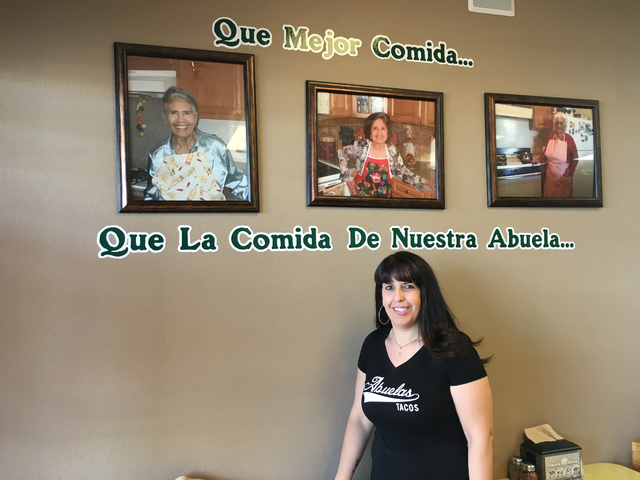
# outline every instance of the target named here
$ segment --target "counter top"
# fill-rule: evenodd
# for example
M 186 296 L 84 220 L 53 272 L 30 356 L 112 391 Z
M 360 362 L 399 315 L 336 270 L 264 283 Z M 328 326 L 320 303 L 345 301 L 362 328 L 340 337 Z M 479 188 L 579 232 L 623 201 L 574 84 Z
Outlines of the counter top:
M 626 467 L 620 465 L 609 463 L 597 463 L 584 466 L 584 480 L 640 480 L 640 472 L 635 471 Z M 499 480 L 507 480 L 506 478 Z
M 415 162 L 415 168 L 409 170 L 413 173 L 429 180 L 436 181 L 436 171 L 428 168 L 429 163 L 423 162 Z M 331 173 L 339 173 L 339 161 L 336 155 L 330 159 L 326 159 L 318 157 L 318 174 L 320 178 L 326 174 L 327 169 L 323 168 L 323 166 L 337 168 L 337 171 L 331 171 Z M 355 173 L 355 161 L 350 158 L 348 165 L 351 171 Z M 332 170 L 331 168 L 327 170 Z

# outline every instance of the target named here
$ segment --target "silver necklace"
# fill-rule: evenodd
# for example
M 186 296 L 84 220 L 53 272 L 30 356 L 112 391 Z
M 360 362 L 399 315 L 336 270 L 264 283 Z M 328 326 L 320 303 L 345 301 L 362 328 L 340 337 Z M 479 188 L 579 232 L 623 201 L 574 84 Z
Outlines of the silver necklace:
M 415 339 L 404 345 L 400 345 L 395 338 L 395 334 L 394 332 L 393 339 L 394 341 L 399 348 L 398 355 L 399 356 L 401 356 L 402 352 L 402 348 L 404 348 L 420 339 L 420 336 L 416 337 Z

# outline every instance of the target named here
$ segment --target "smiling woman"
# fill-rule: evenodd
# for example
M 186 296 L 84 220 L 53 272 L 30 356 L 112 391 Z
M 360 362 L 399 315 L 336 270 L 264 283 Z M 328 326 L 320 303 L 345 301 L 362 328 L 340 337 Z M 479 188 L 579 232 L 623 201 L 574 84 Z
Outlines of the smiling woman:
M 487 197 L 489 206 L 526 207 L 603 207 L 599 123 L 599 101 L 593 100 L 485 93 L 485 114 L 487 170 Z
M 375 434 L 371 449 L 372 461 L 371 480 L 387 480 L 393 478 L 408 480 L 434 479 L 438 480 L 465 479 L 488 480 L 492 479 L 492 402 L 491 391 L 482 360 L 474 348 L 477 344 L 457 328 L 454 318 L 443 297 L 432 269 L 421 257 L 409 252 L 398 252 L 384 259 L 375 271 L 376 329 L 365 339 L 359 357 L 354 401 L 348 421 L 336 480 L 351 479 L 375 425 Z
M 198 102 L 186 88 L 170 87 L 165 93 L 163 99 L 163 118 L 171 133 L 169 138 L 149 153 L 148 172 L 152 178 L 150 184 L 145 191 L 145 200 L 227 200 L 223 191 L 225 187 L 242 200 L 247 200 L 249 187 L 245 174 L 236 167 L 225 143 L 215 135 L 205 133 L 197 129 L 198 119 Z
M 114 43 L 119 154 L 119 212 L 167 213 L 172 212 L 259 212 L 259 194 L 254 56 L 246 54 L 120 43 Z
M 338 206 L 380 208 L 444 208 L 444 169 L 442 93 L 325 83 L 307 81 L 308 169 L 308 206 Z
M 178 154 L 188 153 L 196 141 L 195 128 L 197 121 L 197 109 L 194 98 L 194 104 L 176 96 L 168 105 L 164 104 L 166 110 L 164 114 L 164 121 L 170 129 L 173 135 L 172 142 L 174 148 Z
M 364 121 L 363 132 L 365 138 L 357 140 L 353 145 L 346 146 L 338 151 L 338 155 L 341 177 L 346 183 L 352 196 L 365 197 L 392 197 L 391 177 L 396 176 L 405 183 L 414 186 L 418 192 L 425 190 L 436 192 L 436 182 L 424 178 L 411 172 L 405 165 L 400 154 L 395 146 L 389 142 L 389 129 L 391 122 L 389 115 L 383 112 L 376 112 L 368 116 Z M 357 175 L 353 177 L 348 165 L 351 156 L 355 158 L 355 168 Z
M 408 281 L 402 281 L 393 279 L 388 283 L 382 284 L 382 301 L 383 307 L 395 330 L 415 330 L 421 305 L 421 294 L 420 290 L 415 283 Z M 402 348 L 419 340 L 419 332 L 415 331 L 415 339 L 405 345 L 401 345 L 397 342 L 395 333 L 391 338 L 397 345 L 399 349 L 398 356 L 402 356 Z

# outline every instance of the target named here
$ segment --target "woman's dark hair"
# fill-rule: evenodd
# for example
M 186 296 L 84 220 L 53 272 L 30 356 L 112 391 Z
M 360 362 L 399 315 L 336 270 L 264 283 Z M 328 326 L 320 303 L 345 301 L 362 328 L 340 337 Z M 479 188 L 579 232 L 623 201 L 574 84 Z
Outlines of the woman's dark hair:
M 454 316 L 445 301 L 433 271 L 425 260 L 411 252 L 401 251 L 386 257 L 375 270 L 375 293 L 376 313 L 381 312 L 376 317 L 376 327 L 381 330 L 390 328 L 389 323 L 382 323 L 380 318 L 387 316 L 382 304 L 382 289 L 384 284 L 396 281 L 414 283 L 420 291 L 421 303 L 418 318 L 419 332 L 428 353 L 437 360 L 461 356 L 468 352 L 470 347 L 479 345 L 483 339 L 474 342 L 464 333 L 458 329 Z M 482 359 L 483 363 L 488 363 L 490 358 Z
M 371 140 L 371 132 L 372 124 L 378 119 L 383 119 L 389 133 L 391 129 L 391 120 L 388 114 L 382 112 L 378 112 L 370 115 L 365 119 L 364 126 L 364 134 L 367 139 Z

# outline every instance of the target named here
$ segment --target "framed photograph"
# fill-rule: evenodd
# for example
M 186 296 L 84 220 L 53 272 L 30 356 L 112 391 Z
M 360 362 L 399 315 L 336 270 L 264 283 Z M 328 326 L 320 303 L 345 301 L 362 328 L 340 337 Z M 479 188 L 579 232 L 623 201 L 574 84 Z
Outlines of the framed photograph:
M 308 206 L 400 208 L 444 209 L 443 93 L 307 81 Z
M 603 207 L 601 170 L 599 115 L 599 102 L 595 100 L 585 100 L 485 93 L 485 106 L 488 206 L 570 207 Z
M 114 43 L 119 151 L 119 212 L 259 212 L 254 55 L 131 44 Z

